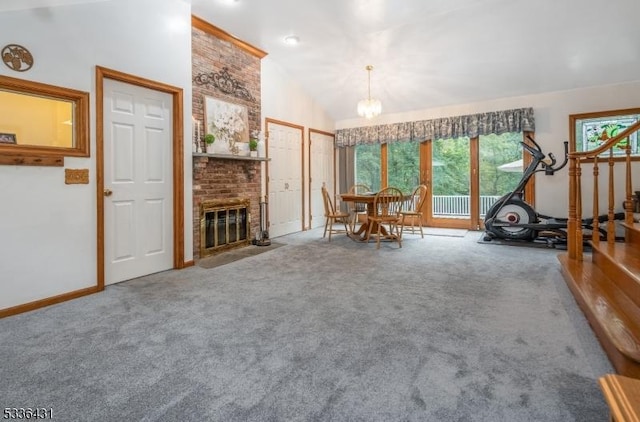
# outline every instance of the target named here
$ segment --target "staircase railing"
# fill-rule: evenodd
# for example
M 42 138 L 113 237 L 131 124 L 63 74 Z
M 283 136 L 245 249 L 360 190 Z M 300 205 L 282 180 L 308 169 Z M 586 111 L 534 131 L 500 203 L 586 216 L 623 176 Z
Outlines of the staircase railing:
M 627 128 L 619 134 L 609 139 L 597 148 L 587 151 L 569 153 L 569 206 L 567 250 L 569 259 L 583 260 L 583 207 L 582 196 L 583 182 L 582 173 L 583 163 L 593 163 L 592 180 L 593 185 L 592 224 L 592 242 L 600 242 L 601 238 L 599 217 L 600 213 L 599 189 L 600 175 L 599 164 L 604 161 L 608 167 L 607 190 L 607 213 L 606 236 L 607 242 L 613 243 L 615 239 L 615 175 L 614 168 L 617 164 L 626 166 L 624 174 L 625 181 L 624 220 L 626 224 L 633 224 L 632 177 L 631 143 L 629 140 L 624 148 L 625 153 L 621 161 L 619 155 L 614 157 L 614 150 L 620 149 L 617 144 L 634 133 L 640 131 L 640 121 Z

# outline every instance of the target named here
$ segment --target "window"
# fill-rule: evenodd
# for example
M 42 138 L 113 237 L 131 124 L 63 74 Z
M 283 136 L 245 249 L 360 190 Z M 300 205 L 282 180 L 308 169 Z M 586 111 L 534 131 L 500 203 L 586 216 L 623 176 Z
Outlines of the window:
M 627 109 L 625 110 L 619 110 L 578 114 L 570 115 L 570 151 L 584 152 L 592 150 L 600 146 L 609 139 L 619 134 L 627 128 L 640 120 L 640 109 Z M 620 141 L 617 146 L 620 147 L 613 150 L 614 156 L 624 156 L 626 153 L 625 149 L 629 143 L 632 155 L 640 156 L 640 151 L 636 132 L 629 137 Z
M 376 192 L 380 190 L 381 169 L 380 165 L 381 161 L 381 144 L 368 144 L 366 145 L 357 145 L 355 148 L 355 184 L 364 184 L 370 187 L 372 191 Z
M 89 93 L 4 76 L 0 76 L 0 153 L 47 156 L 89 156 L 88 128 L 89 108 Z
M 429 143 L 432 149 L 430 166 L 431 170 L 430 184 L 432 199 L 432 211 L 434 218 L 455 219 L 468 219 L 471 215 L 471 190 L 470 167 L 471 159 L 470 140 L 467 136 L 450 139 L 436 139 Z
M 521 133 L 509 132 L 500 135 L 492 134 L 479 136 L 479 172 L 480 216 L 483 217 L 495 201 L 507 193 L 513 191 L 522 177 L 523 171 L 523 150 L 521 144 L 523 137 Z
M 388 186 L 396 187 L 406 194 L 410 194 L 418 186 L 419 182 L 420 167 L 419 152 L 420 142 L 395 142 L 388 145 L 387 165 L 388 177 Z

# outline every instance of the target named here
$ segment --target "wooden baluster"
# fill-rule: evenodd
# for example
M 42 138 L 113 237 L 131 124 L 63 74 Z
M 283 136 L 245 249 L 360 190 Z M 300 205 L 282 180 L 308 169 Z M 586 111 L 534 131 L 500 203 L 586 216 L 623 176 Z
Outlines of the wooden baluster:
M 607 235 L 607 239 L 608 243 L 614 243 L 615 239 L 615 215 L 614 211 L 615 205 L 614 178 L 614 168 L 615 162 L 613 156 L 613 147 L 609 151 L 609 182 L 608 186 L 609 192 L 608 192 Z
M 567 251 L 569 259 L 577 259 L 577 255 L 576 232 L 577 228 L 576 217 L 576 199 L 577 195 L 576 186 L 576 166 L 577 158 L 569 156 L 569 212 L 567 224 L 568 237 L 567 242 Z
M 581 175 L 581 167 L 580 160 L 576 160 L 576 202 L 575 206 L 576 210 L 576 255 L 576 259 L 583 261 L 583 247 L 582 208 L 582 198 Z
M 626 192 L 625 215 L 625 223 L 628 225 L 633 225 L 634 221 L 634 213 L 632 197 L 633 192 L 632 183 L 631 156 L 631 146 L 629 141 L 626 150 Z
M 599 218 L 598 220 L 599 212 L 599 175 L 598 158 L 596 155 L 593 162 L 593 175 L 594 179 L 593 184 L 593 217 L 594 219 L 592 224 L 593 228 L 592 235 L 592 242 L 598 243 L 600 239 L 599 226 Z

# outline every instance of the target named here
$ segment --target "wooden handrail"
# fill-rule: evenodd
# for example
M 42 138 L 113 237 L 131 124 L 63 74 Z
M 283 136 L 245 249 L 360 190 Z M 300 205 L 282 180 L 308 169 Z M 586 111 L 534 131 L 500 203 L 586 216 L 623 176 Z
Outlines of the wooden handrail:
M 596 148 L 588 151 L 573 151 L 568 154 L 569 162 L 569 192 L 568 241 L 567 250 L 569 259 L 582 260 L 583 251 L 582 214 L 583 209 L 582 196 L 582 163 L 589 159 L 593 159 L 593 216 L 594 220 L 592 241 L 599 242 L 600 226 L 597 220 L 599 216 L 599 190 L 600 185 L 598 181 L 600 157 L 604 152 L 609 151 L 608 158 L 602 160 L 608 162 L 609 170 L 607 174 L 609 179 L 607 185 L 607 242 L 615 242 L 614 209 L 615 205 L 614 190 L 614 166 L 616 162 L 613 154 L 613 150 L 619 142 L 640 130 L 640 120 L 617 135 L 606 140 L 603 144 Z M 633 213 L 631 197 L 632 190 L 631 153 L 630 141 L 625 148 L 625 197 L 623 203 L 625 214 L 625 221 L 628 225 L 633 223 Z

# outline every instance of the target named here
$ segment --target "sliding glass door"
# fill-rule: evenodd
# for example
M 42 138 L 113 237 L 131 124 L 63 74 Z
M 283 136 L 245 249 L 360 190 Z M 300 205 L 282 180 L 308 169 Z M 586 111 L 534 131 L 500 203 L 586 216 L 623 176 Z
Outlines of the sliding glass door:
M 523 166 L 521 141 L 524 139 L 521 133 L 506 133 L 499 135 L 490 135 L 473 138 L 463 137 L 452 139 L 439 139 L 427 143 L 427 179 L 431 186 L 431 208 L 426 214 L 426 224 L 439 227 L 447 227 L 481 229 L 486 212 L 500 197 L 514 189 L 522 175 Z
M 462 137 L 453 139 L 436 139 L 426 145 L 431 148 L 430 159 L 427 163 L 427 173 L 431 176 L 429 181 L 432 207 L 426 218 L 428 225 L 440 227 L 456 227 L 465 228 L 469 227 L 472 210 L 471 197 L 472 186 L 471 181 L 472 154 L 470 141 L 468 137 Z
M 491 135 L 472 138 L 465 137 L 419 142 L 399 142 L 388 144 L 357 145 L 355 155 L 356 183 L 366 184 L 374 192 L 385 186 L 396 187 L 408 194 L 420 184 L 427 184 L 429 197 L 425 203 L 423 211 L 425 225 L 439 227 L 481 229 L 486 212 L 496 200 L 513 189 L 521 178 L 523 166 L 521 142 L 523 138 L 523 133 L 506 133 L 501 135 Z M 527 199 L 532 200 L 532 192 L 528 192 Z
M 521 144 L 523 134 L 517 133 L 507 133 L 500 135 L 479 136 L 479 192 L 480 206 L 479 215 L 483 219 L 491 206 L 501 197 L 514 189 L 522 177 L 523 169 L 523 152 Z

